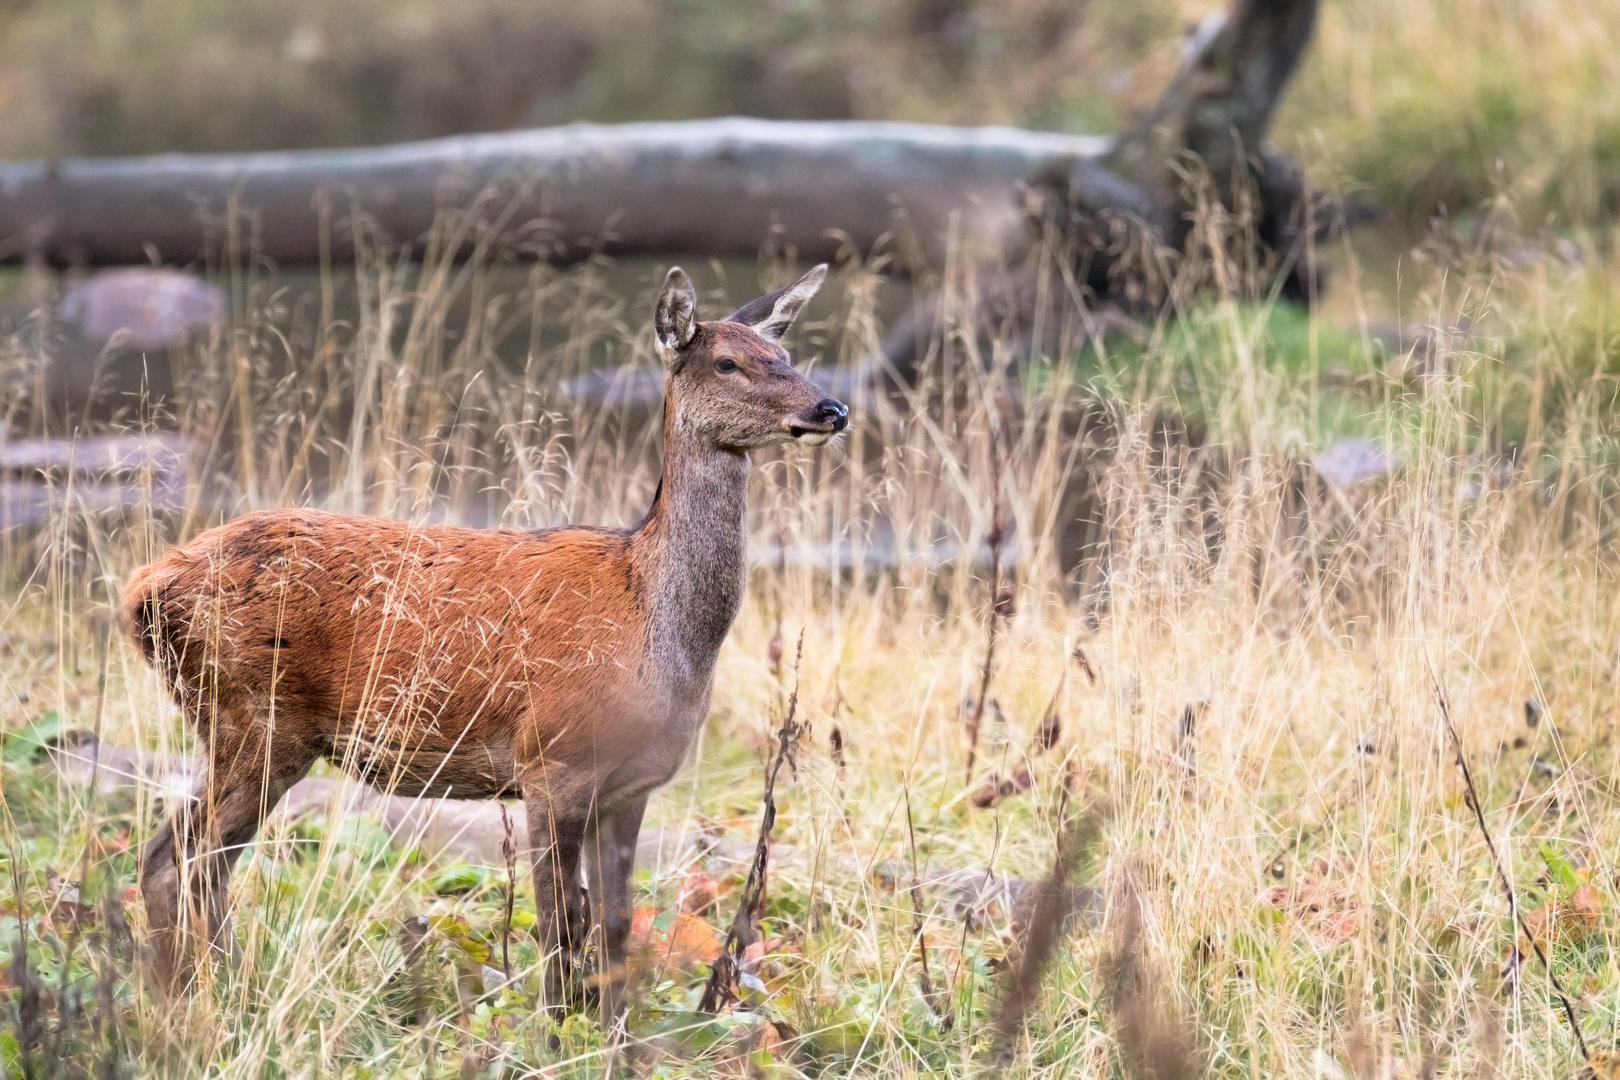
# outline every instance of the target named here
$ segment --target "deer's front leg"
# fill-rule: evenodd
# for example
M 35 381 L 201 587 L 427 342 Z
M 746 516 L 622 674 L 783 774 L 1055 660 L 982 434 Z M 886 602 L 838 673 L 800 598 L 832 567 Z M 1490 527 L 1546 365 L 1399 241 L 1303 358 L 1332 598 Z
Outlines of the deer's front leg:
M 544 781 L 524 786 L 524 799 L 529 833 L 537 920 L 536 929 L 544 959 L 545 977 L 543 1008 L 556 1013 L 563 1009 L 577 954 L 584 948 L 586 931 L 580 884 L 580 854 L 588 823 L 588 803 L 568 801 Z
M 637 841 L 647 801 L 644 794 L 601 814 L 585 844 L 585 856 L 592 903 L 601 932 L 598 972 L 602 1025 L 607 1028 L 615 1022 L 622 1007 L 627 978 L 626 945 L 632 918 L 631 878 Z

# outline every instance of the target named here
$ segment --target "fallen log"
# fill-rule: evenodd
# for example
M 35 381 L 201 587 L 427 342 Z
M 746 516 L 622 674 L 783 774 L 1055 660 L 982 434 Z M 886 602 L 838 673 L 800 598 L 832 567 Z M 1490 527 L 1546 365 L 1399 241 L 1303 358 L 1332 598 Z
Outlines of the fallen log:
M 850 249 L 866 255 L 887 235 L 915 256 L 938 261 L 949 236 L 999 244 L 1021 223 L 1013 194 L 1022 180 L 1038 173 L 1061 172 L 1087 204 L 1149 212 L 1150 204 L 1135 185 L 1121 180 L 1100 163 L 1113 144 L 1105 139 L 997 128 L 961 129 L 919 124 L 863 122 L 782 122 L 731 118 L 684 122 L 590 125 L 467 136 L 378 148 L 232 155 L 183 155 L 0 164 L 0 257 L 39 259 L 57 265 L 194 264 L 220 248 L 229 214 L 245 218 L 243 245 L 285 266 L 352 257 L 357 214 L 387 240 L 421 249 L 442 210 L 481 201 L 490 221 L 504 222 L 504 239 L 526 256 L 567 264 L 595 253 L 753 257 L 763 248 L 790 249 L 805 261 L 830 260 Z

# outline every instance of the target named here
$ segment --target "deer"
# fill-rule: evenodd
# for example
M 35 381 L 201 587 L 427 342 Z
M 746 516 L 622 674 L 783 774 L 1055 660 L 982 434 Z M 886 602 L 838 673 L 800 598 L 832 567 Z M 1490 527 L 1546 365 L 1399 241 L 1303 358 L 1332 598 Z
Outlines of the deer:
M 699 322 L 693 282 L 678 266 L 667 272 L 653 310 L 655 349 L 666 373 L 661 474 L 649 511 L 633 529 L 572 525 L 535 530 L 479 529 L 298 509 L 253 511 L 198 535 L 130 576 L 121 599 L 127 631 L 191 726 L 202 767 L 194 790 L 145 845 L 138 877 L 147 923 L 149 970 L 167 995 L 193 990 L 201 963 L 227 952 L 231 869 L 279 799 L 320 760 L 394 795 L 457 799 L 522 798 L 526 819 L 547 1009 L 558 1009 L 577 979 L 589 934 L 597 934 L 599 1002 L 609 1016 L 625 983 L 633 859 L 648 797 L 672 779 L 708 714 L 718 654 L 742 603 L 747 575 L 745 509 L 752 451 L 778 443 L 825 444 L 848 426 L 849 410 L 794 367 L 780 340 L 827 277 L 825 264 L 720 320 Z

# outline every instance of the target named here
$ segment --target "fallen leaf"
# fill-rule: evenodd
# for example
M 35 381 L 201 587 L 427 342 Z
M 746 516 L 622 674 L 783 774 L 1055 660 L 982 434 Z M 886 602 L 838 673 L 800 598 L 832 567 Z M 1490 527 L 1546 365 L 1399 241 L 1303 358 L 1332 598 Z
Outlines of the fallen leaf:
M 1599 1050 L 1593 1052 L 1589 1060 L 1589 1068 L 1585 1075 L 1592 1077 L 1596 1080 L 1620 1080 L 1620 1051 L 1610 1050 Z
M 1346 892 L 1309 883 L 1296 886 L 1275 886 L 1262 891 L 1261 903 L 1285 913 L 1285 923 L 1297 925 L 1318 948 L 1325 949 L 1341 943 L 1356 934 L 1360 926 L 1360 909 L 1355 900 Z
M 767 1067 L 783 1052 L 785 1043 L 781 1033 L 773 1023 L 750 1012 L 731 1013 L 727 1033 L 712 1062 L 709 1075 L 719 1077 L 749 1077 L 761 1075 L 762 1068 Z
M 1028 766 L 1024 765 L 1017 770 L 1010 779 L 1002 779 L 998 773 L 992 773 L 970 798 L 970 804 L 976 809 L 985 809 L 993 807 L 1004 799 L 1028 790 L 1033 786 L 1033 776 Z
M 1557 941 L 1579 942 L 1600 928 L 1602 897 L 1591 885 L 1582 885 L 1563 900 L 1553 900 L 1533 910 L 1524 916 L 1525 927 L 1534 941 L 1546 946 Z
M 1343 910 L 1317 914 L 1307 931 L 1313 941 L 1320 946 L 1329 946 L 1338 944 L 1354 936 L 1359 927 L 1359 920 L 1355 911 Z
M 1570 895 L 1567 906 L 1572 916 L 1580 922 L 1587 932 L 1597 931 L 1601 923 L 1602 897 L 1592 885 L 1582 885 Z
M 1001 781 L 998 774 L 991 774 L 974 793 L 969 800 L 971 806 L 977 809 L 986 809 L 994 806 L 1001 798 Z
M 687 872 L 680 888 L 677 899 L 677 906 L 681 911 L 693 914 L 700 914 L 709 909 L 719 897 L 719 886 L 714 877 L 700 870 L 692 869 Z
M 473 931 L 464 915 L 434 915 L 429 917 L 430 924 L 440 932 L 469 958 L 480 965 L 491 959 L 490 947 Z
M 647 949 L 658 959 L 684 969 L 713 962 L 720 954 L 723 944 L 717 933 L 707 922 L 693 914 L 683 911 L 661 911 L 649 905 L 633 909 L 629 945 L 632 950 Z
M 451 866 L 434 873 L 429 880 L 429 887 L 436 895 L 460 895 L 484 888 L 490 883 L 492 872 L 488 868 L 463 864 Z

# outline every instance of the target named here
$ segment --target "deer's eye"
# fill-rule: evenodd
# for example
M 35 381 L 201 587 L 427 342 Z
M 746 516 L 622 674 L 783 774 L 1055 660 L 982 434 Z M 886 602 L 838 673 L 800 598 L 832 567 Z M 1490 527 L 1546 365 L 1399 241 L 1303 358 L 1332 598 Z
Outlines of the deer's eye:
M 731 359 L 725 358 L 717 361 L 715 365 L 716 372 L 727 373 L 738 370 L 738 365 Z

